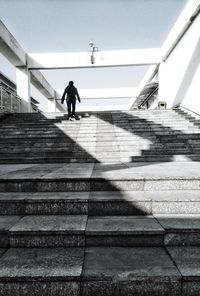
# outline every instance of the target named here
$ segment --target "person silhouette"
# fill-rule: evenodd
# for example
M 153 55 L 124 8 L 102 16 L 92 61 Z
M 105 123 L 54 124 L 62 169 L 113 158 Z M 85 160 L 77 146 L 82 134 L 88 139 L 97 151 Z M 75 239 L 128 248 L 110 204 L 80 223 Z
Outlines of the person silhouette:
M 76 108 L 76 97 L 78 100 L 80 104 L 81 102 L 81 100 L 77 89 L 74 85 L 74 83 L 73 81 L 69 81 L 69 83 L 67 87 L 66 87 L 62 96 L 61 103 L 63 104 L 65 99 L 66 93 L 67 95 L 67 100 L 66 98 L 67 106 L 67 107 L 69 119 L 76 118 L 75 116 L 76 116 L 75 110 Z

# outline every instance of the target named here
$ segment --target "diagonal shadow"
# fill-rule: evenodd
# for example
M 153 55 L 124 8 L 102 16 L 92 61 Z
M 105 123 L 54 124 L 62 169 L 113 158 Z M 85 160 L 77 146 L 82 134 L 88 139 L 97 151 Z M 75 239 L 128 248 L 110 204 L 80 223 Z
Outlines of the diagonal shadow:
M 160 162 L 164 154 L 167 150 L 165 161 L 174 161 L 174 156 L 180 154 L 186 156 L 191 160 L 200 160 L 199 151 L 192 148 L 192 143 L 198 143 L 199 139 L 199 133 L 185 133 L 180 130 L 171 128 L 147 119 L 134 115 L 134 112 L 119 112 L 113 112 L 93 113 L 86 116 L 82 113 L 82 120 L 74 122 L 69 122 L 66 115 L 57 116 L 49 114 L 49 119 L 42 114 L 12 115 L 4 120 L 0 135 L 0 155 L 1 163 L 9 164 L 9 155 L 13 153 L 14 157 L 10 163 L 33 163 L 37 164 L 46 163 L 58 163 L 62 164 L 71 163 L 96 163 L 95 167 L 97 174 L 93 176 L 99 183 L 104 182 L 108 191 L 114 191 L 119 193 L 118 198 L 124 199 L 124 193 L 107 178 L 105 172 L 119 170 L 123 170 L 122 159 L 126 169 L 130 163 L 134 166 L 145 166 L 152 163 L 152 154 L 155 162 Z M 144 210 L 139 206 L 131 204 L 132 212 L 139 214 L 146 214 Z M 130 162 L 123 160 L 123 151 L 121 155 L 121 147 L 128 147 L 125 153 Z M 29 168 L 26 169 L 22 168 L 21 173 L 28 174 Z M 141 149 L 141 142 L 148 147 Z M 102 189 L 97 187 L 92 189 L 97 191 Z M 113 162 L 108 163 L 111 158 Z M 141 155 L 134 155 L 135 152 Z M 134 145 L 138 143 L 138 148 Z
M 111 125 L 116 126 L 113 130 L 113 135 L 115 135 L 119 150 L 121 153 L 120 155 L 122 162 L 132 162 L 139 166 L 147 165 L 148 162 L 174 161 L 179 157 L 180 159 L 198 161 L 200 160 L 200 151 L 198 143 L 200 143 L 199 136 L 200 130 L 197 130 L 197 133 L 193 132 L 189 133 L 189 129 L 184 132 L 181 128 L 180 129 L 169 127 L 165 122 L 165 127 L 164 125 L 153 120 L 148 120 L 144 118 L 141 118 L 143 110 L 140 116 L 133 115 L 134 112 L 120 112 L 112 113 L 112 116 L 104 114 L 96 114 L 97 117 Z M 123 152 L 119 149 L 124 148 L 124 142 L 130 144 L 128 153 L 124 153 L 125 156 L 123 160 Z M 140 143 L 144 143 L 147 144 L 145 149 L 140 149 Z M 135 143 L 138 142 L 139 149 L 136 151 Z M 124 137 L 129 137 L 128 141 Z M 138 153 L 141 155 L 133 155 Z M 190 122 L 185 120 L 185 123 Z M 195 126 L 191 127 L 191 129 Z M 155 119 L 156 121 L 156 114 Z
M 34 187 L 27 183 L 31 180 L 40 178 L 48 174 L 55 173 L 60 170 L 65 166 L 70 169 L 70 164 L 75 165 L 73 169 L 78 170 L 77 163 L 81 163 L 87 171 L 86 163 L 101 163 L 96 157 L 96 139 L 93 134 L 96 133 L 96 116 L 89 115 L 89 120 L 88 127 L 91 132 L 82 133 L 81 121 L 88 118 L 83 116 L 82 120 L 75 122 L 66 122 L 67 116 L 63 115 L 52 118 L 48 118 L 41 114 L 13 114 L 5 119 L 2 123 L 0 137 L 0 158 L 1 164 L 36 164 L 36 166 L 20 167 L 15 169 L 11 168 L 10 172 L 5 173 L 0 177 L 2 183 L 7 178 L 8 186 L 12 192 L 14 187 L 11 183 L 17 178 L 21 180 L 25 179 L 25 191 L 29 191 L 34 192 Z M 93 178 L 92 181 L 95 185 L 89 189 L 96 192 L 101 190 L 101 185 L 103 182 L 105 190 L 109 192 L 114 191 L 115 195 L 116 213 L 120 214 L 122 206 L 127 215 L 144 215 L 149 214 L 149 210 L 147 211 L 140 206 L 142 205 L 133 199 L 128 202 L 124 197 L 124 193 L 120 188 L 114 185 L 112 181 L 108 180 L 101 174 Z M 76 180 L 76 175 L 79 175 L 77 180 L 84 180 L 77 171 L 74 175 L 72 174 L 71 178 L 67 177 L 64 178 L 65 182 L 72 179 Z M 113 204 L 113 199 L 112 195 L 108 194 L 108 203 Z M 93 149 L 93 143 L 95 149 L 90 153 L 91 143 Z M 87 124 L 83 124 L 83 129 L 86 128 Z
M 110 179 L 106 179 L 102 167 L 106 170 L 115 170 L 123 168 L 119 163 L 106 164 L 105 160 L 102 156 L 102 151 L 109 153 L 106 149 L 110 148 L 111 154 L 118 151 L 113 152 L 111 142 L 115 143 L 118 139 L 118 145 L 125 140 L 123 136 L 121 140 L 116 138 L 116 128 L 120 128 L 121 132 L 128 132 L 128 135 L 139 136 L 138 139 L 147 140 L 151 143 L 147 149 L 143 149 L 141 155 L 146 155 L 144 152 L 148 153 L 158 148 L 157 143 L 166 144 L 165 139 L 164 131 L 173 132 L 169 135 L 177 142 L 177 136 L 189 136 L 190 140 L 199 135 L 193 133 L 185 134 L 177 129 L 173 130 L 160 124 L 133 115 L 133 112 L 114 112 L 112 113 L 106 113 L 90 115 L 88 124 L 91 134 L 88 131 L 83 135 L 81 128 L 81 121 L 65 124 L 67 119 L 65 115 L 59 116 L 55 118 L 47 118 L 41 114 L 37 115 L 37 122 L 35 116 L 30 115 L 25 119 L 21 116 L 12 115 L 4 121 L 4 126 L 6 134 L 2 133 L 3 128 L 1 128 L 0 139 L 0 153 L 6 149 L 9 151 L 9 145 L 5 146 L 5 139 L 11 139 L 10 151 L 16 151 L 16 147 L 24 147 L 24 163 L 33 156 L 34 146 L 35 150 L 35 156 L 44 156 L 42 164 L 38 165 L 38 160 L 42 158 L 35 159 L 37 166 L 31 169 L 33 174 L 37 175 L 38 168 L 43 170 L 42 175 L 52 174 L 56 176 L 56 172 L 65 167 L 69 169 L 71 160 L 81 161 L 87 159 L 97 167 L 101 167 L 99 174 L 92 178 L 93 185 L 90 188 L 90 196 L 86 203 L 88 203 L 88 215 L 93 216 L 103 215 L 106 216 L 115 216 L 122 215 L 124 216 L 141 215 L 145 216 L 150 215 L 154 216 L 153 207 L 153 198 L 146 196 L 143 191 L 137 190 L 130 193 L 126 188 L 124 191 L 115 185 Z M 7 174 L 8 177 L 12 175 L 16 178 L 16 173 L 26 176 L 30 173 L 30 167 L 19 169 L 17 172 L 13 171 Z M 61 158 L 57 159 L 57 163 L 52 163 L 52 159 L 56 160 L 53 153 L 59 154 L 63 150 L 62 160 L 67 160 L 69 164 L 67 166 L 65 161 L 61 162 Z M 89 139 L 95 143 L 95 151 L 88 153 Z M 136 127 L 136 122 L 143 127 L 151 130 L 142 133 Z M 91 179 L 82 177 L 77 178 L 74 175 L 74 180 L 78 183 L 79 181 Z M 137 161 L 138 157 L 132 155 L 134 151 L 130 151 L 131 161 Z M 158 221 L 158 224 L 171 223 L 172 220 L 170 216 L 167 221 Z M 104 189 L 107 195 L 101 194 L 102 190 L 101 185 L 104 181 Z M 26 186 L 26 191 L 33 193 L 31 186 Z M 66 177 L 61 180 L 66 183 L 72 179 Z M 30 126 L 34 126 L 33 137 L 30 133 Z M 61 209 L 62 205 L 62 200 L 60 200 L 59 214 L 63 213 Z M 52 149 L 53 155 L 47 153 L 46 148 Z M 51 165 L 50 169 L 43 164 L 47 162 Z M 81 152 L 80 158 L 77 158 L 77 150 Z M 168 156 L 170 162 L 174 153 Z M 17 136 L 13 131 L 19 131 L 20 128 L 20 132 Z M 87 170 L 85 162 L 81 165 Z M 20 135 L 24 132 L 24 136 L 20 140 Z M 121 180 L 115 173 L 116 180 Z M 11 126 L 10 133 L 6 127 Z M 2 174 L 0 174 L 0 184 L 2 181 Z M 56 191 L 68 191 L 65 189 L 60 189 Z M 137 165 L 148 165 L 144 162 Z M 1 210 L 5 211 L 5 207 L 1 206 Z M 99 142 L 101 149 L 97 150 Z M 28 146 L 31 151 L 25 151 Z M 81 144 L 86 143 L 85 149 Z M 188 224 L 189 231 L 192 224 Z M 55 181 L 60 181 L 58 176 Z M 40 128 L 42 122 L 44 128 Z M 86 130 L 86 124 L 82 127 Z M 160 128 L 159 132 L 154 128 Z M 39 129 L 38 135 L 35 134 L 38 129 Z M 96 133 L 96 137 L 93 139 L 94 133 Z M 82 135 L 82 139 L 79 138 L 79 134 Z M 16 163 L 20 160 L 16 157 Z M 46 133 L 47 130 L 53 133 Z M 187 218 L 184 223 L 188 223 Z M 108 134 L 104 139 L 105 133 Z M 167 207 L 164 203 L 163 208 Z M 180 201 L 180 196 L 177 200 Z M 112 221 L 117 221 L 116 218 Z M 6 159 L 4 163 L 8 162 Z M 2 188 L 0 185 L 0 192 Z M 13 187 L 11 186 L 11 192 Z
M 1 161 L 2 163 L 2 156 L 7 156 L 8 151 L 17 157 L 12 161 L 23 163 L 39 163 L 43 162 L 47 163 L 72 162 L 94 162 L 107 163 L 110 158 L 119 163 L 124 162 L 127 158 L 129 162 L 147 162 L 174 161 L 174 156 L 179 155 L 187 156 L 191 160 L 200 160 L 198 147 L 194 146 L 199 142 L 199 133 L 191 133 L 180 130 L 158 123 L 153 120 L 148 120 L 139 116 L 133 115 L 133 112 L 119 112 L 95 113 L 89 116 L 89 121 L 83 125 L 79 124 L 83 121 L 71 122 L 64 123 L 67 119 L 67 115 L 58 116 L 54 118 L 46 118 L 43 114 L 32 115 L 28 114 L 25 122 L 20 119 L 20 116 L 12 115 L 14 119 L 18 118 L 18 125 L 10 124 L 9 118 L 4 120 L 4 128 L 1 128 L 0 143 Z M 5 146 L 4 140 L 7 142 L 8 146 Z M 31 123 L 36 118 L 37 122 Z M 4 161 L 8 163 L 9 158 Z M 145 146 L 145 150 L 140 148 Z M 17 125 L 19 129 L 16 129 Z
M 63 115 L 52 118 L 47 118 L 42 114 L 38 113 L 33 115 L 31 114 L 13 114 L 3 120 L 3 126 L 1 127 L 0 142 L 0 153 L 1 163 L 3 163 L 3 157 L 8 157 L 7 159 L 5 158 L 5 163 L 9 163 L 9 157 L 13 155 L 13 163 L 58 163 L 89 162 L 98 161 L 85 149 L 76 143 L 79 135 L 80 129 L 79 121 L 75 122 L 69 122 L 65 123 L 68 119 L 68 115 Z

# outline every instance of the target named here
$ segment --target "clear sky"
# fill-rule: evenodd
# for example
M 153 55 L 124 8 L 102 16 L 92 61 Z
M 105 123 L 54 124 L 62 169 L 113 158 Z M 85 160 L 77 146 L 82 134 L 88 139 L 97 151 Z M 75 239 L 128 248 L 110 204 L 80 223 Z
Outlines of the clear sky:
M 187 0 L 0 0 L 0 18 L 22 46 L 26 52 L 32 53 L 45 52 L 89 51 L 89 41 L 92 39 L 99 50 L 114 50 L 140 48 L 161 47 L 168 33 L 187 2 Z M 55 89 L 63 89 L 69 80 L 74 80 L 78 88 L 136 87 L 141 80 L 147 68 L 145 67 L 124 67 L 122 68 L 90 69 L 62 70 L 54 70 L 42 71 L 45 76 Z M 14 68 L 8 65 L 0 55 L 0 70 L 15 81 L 15 75 Z

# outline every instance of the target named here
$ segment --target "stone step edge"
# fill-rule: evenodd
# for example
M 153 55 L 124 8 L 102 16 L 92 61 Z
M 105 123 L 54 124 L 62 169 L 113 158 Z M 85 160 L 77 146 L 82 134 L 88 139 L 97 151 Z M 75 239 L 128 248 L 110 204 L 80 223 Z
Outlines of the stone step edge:
M 61 247 L 108 246 L 122 246 L 127 247 L 136 246 L 140 247 L 144 246 L 148 247 L 155 246 L 200 246 L 200 228 L 181 228 L 183 229 L 175 228 L 165 229 L 158 220 L 158 224 L 156 229 L 150 229 L 146 230 L 134 228 L 131 230 L 114 230 L 110 229 L 109 231 L 99 230 L 91 230 L 89 225 L 87 230 L 87 221 L 84 229 L 80 229 L 77 224 L 77 229 L 53 230 L 43 230 L 41 229 L 23 230 L 23 224 L 22 229 L 18 226 L 16 231 L 14 225 L 6 232 L 0 233 L 0 243 L 1 247 L 53 247 L 57 246 Z M 148 240 L 150 236 L 152 240 Z
M 31 290 L 31 294 L 36 296 L 41 295 L 45 296 L 62 295 L 68 295 L 70 290 L 70 295 L 91 295 L 91 291 L 96 295 L 119 295 L 123 296 L 127 295 L 143 295 L 144 291 L 148 291 L 148 295 L 170 295 L 191 296 L 190 291 L 199 291 L 199 277 L 194 275 L 195 267 L 191 266 L 191 272 L 186 276 L 184 270 L 180 269 L 176 262 L 175 257 L 171 255 L 170 248 L 144 248 L 138 252 L 138 248 L 130 248 L 127 255 L 127 249 L 121 247 L 115 248 L 95 247 L 91 248 L 73 248 L 74 253 L 68 249 L 63 261 L 51 256 L 47 257 L 47 265 L 44 264 L 42 260 L 44 254 L 44 258 L 49 252 L 50 248 L 43 248 L 33 249 L 28 259 L 26 255 L 24 264 L 20 264 L 23 253 L 27 254 L 27 248 L 19 249 L 1 250 L 1 254 L 0 263 L 4 258 L 4 269 L 9 257 L 13 257 L 19 268 L 19 274 L 12 274 L 12 262 L 10 262 L 6 276 L 1 274 L 0 279 L 2 295 L 13 296 L 13 288 L 15 288 L 15 296 L 23 296 Z M 24 273 L 24 268 L 30 260 L 31 263 L 35 256 L 42 259 L 35 265 L 39 271 L 44 268 L 43 274 L 37 272 L 36 275 Z M 131 255 L 135 258 L 142 258 L 143 252 L 145 256 L 143 260 L 146 260 L 148 273 L 144 272 L 142 266 L 132 259 L 130 263 L 125 259 Z M 106 258 L 112 262 L 113 258 L 120 258 L 119 262 L 119 266 L 114 263 L 114 268 L 110 274 L 106 272 Z M 95 262 L 98 266 L 101 259 L 102 261 L 99 272 L 92 273 Z M 62 256 L 64 248 L 55 248 L 55 253 Z M 52 259 L 52 270 L 54 272 L 49 274 L 47 267 Z M 147 259 L 153 257 L 158 253 L 159 258 L 157 261 Z M 94 260 L 95 254 L 100 254 L 98 261 Z M 65 258 L 73 258 L 69 262 Z M 65 271 L 62 275 L 60 269 Z M 63 270 L 63 262 L 66 268 Z M 121 276 L 123 269 L 123 279 Z M 155 269 L 159 270 L 155 273 Z M 164 259 L 162 262 L 160 258 Z
M 84 178 L 79 177 L 75 178 L 55 178 L 53 179 L 49 178 L 41 179 L 43 178 L 9 179 L 0 179 L 0 192 L 35 192 L 39 191 L 44 192 L 49 192 L 54 191 L 58 192 L 85 191 L 128 191 L 132 190 L 137 191 L 167 190 L 200 190 L 200 176 L 182 177 L 169 177 L 163 178 L 156 176 L 151 178 L 143 177 L 137 177 L 120 179 L 118 178 Z
M 14 192 L 0 193 L 0 215 L 68 215 L 66 214 L 75 215 L 101 216 L 108 215 L 112 216 L 115 215 L 137 215 L 139 216 L 161 214 L 200 214 L 200 190 L 178 190 L 170 191 L 127 191 L 128 195 L 124 194 L 120 195 L 117 191 L 113 192 L 102 191 L 100 196 L 94 192 L 76 192 L 75 197 L 72 193 L 68 192 L 66 198 L 61 194 L 59 199 L 59 192 L 51 192 L 51 196 L 49 199 L 47 192 L 32 193 L 32 199 L 29 192 Z M 169 198 L 172 194 L 174 194 L 174 198 Z M 131 197 L 134 193 L 135 197 Z

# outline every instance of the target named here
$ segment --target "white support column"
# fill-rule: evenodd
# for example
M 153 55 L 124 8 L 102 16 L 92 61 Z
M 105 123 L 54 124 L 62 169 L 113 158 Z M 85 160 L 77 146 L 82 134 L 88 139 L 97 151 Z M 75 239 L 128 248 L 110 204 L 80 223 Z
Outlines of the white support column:
M 16 73 L 17 91 L 17 95 L 22 98 L 21 112 L 31 112 L 32 108 L 31 107 L 30 88 L 30 73 L 26 66 L 19 66 L 21 67 L 16 67 Z
M 49 99 L 48 102 L 48 112 L 56 112 L 56 102 L 55 98 L 51 98 L 53 99 Z

